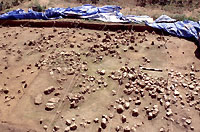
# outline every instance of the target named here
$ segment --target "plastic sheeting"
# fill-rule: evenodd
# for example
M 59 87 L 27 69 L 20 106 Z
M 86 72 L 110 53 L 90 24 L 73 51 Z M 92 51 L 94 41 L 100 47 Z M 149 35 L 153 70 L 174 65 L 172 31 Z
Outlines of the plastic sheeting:
M 30 9 L 26 13 L 24 10 L 20 9 L 12 11 L 9 12 L 2 15 L 0 15 L 0 19 L 8 20 L 9 19 L 15 20 L 18 19 L 41 19 L 45 20 L 54 19 L 67 18 L 65 17 L 79 18 L 95 20 L 99 20 L 105 22 L 117 22 L 128 23 L 133 22 L 138 23 L 145 22 L 152 23 L 154 19 L 148 16 L 137 16 L 131 15 L 125 16 L 120 12 L 121 8 L 121 7 L 113 5 L 108 5 L 100 7 L 93 6 L 89 4 L 87 4 L 82 6 L 70 8 L 71 7 L 65 8 L 50 8 L 46 10 L 44 11 L 46 12 L 37 12 Z
M 145 15 L 143 16 L 127 15 L 126 18 L 127 19 L 132 22 L 140 24 L 138 23 L 153 23 L 153 18 L 150 17 Z
M 160 18 L 159 18 L 152 23 L 151 24 L 147 23 L 147 25 L 152 27 L 155 28 L 159 29 L 163 31 L 168 32 L 168 33 L 176 36 L 185 38 L 190 39 L 195 39 L 199 44 L 200 40 L 200 20 L 199 22 L 189 21 L 189 20 L 173 22 L 173 21 L 169 23 L 169 21 L 174 19 L 171 19 L 171 18 L 167 16 L 168 17 L 167 22 L 162 22 L 164 21 Z
M 15 19 L 13 20 L 18 19 L 46 19 L 44 20 L 48 19 L 43 13 L 37 12 L 30 10 L 27 12 L 25 12 L 25 11 L 21 9 L 16 9 L 18 10 L 11 11 L 6 13 L 2 15 L 0 15 L 0 19 L 7 19 L 5 20 L 11 19 Z
M 166 22 L 170 23 L 168 22 L 176 22 L 178 20 L 174 19 L 173 19 L 166 15 L 161 15 L 161 16 L 154 21 L 154 22 L 159 23 Z
M 45 20 L 52 19 L 58 19 L 67 17 L 80 18 L 88 19 L 99 20 L 106 22 L 130 22 L 129 20 L 120 13 L 121 8 L 118 6 L 112 5 L 108 5 L 101 7 L 96 7 L 89 4 L 88 4 L 81 6 L 72 8 L 68 7 L 69 8 L 50 8 L 46 10 L 44 11 L 46 12 L 37 12 L 30 9 L 26 13 L 24 10 L 20 9 L 12 11 L 9 12 L 2 15 L 0 15 L 0 19 L 41 19 Z

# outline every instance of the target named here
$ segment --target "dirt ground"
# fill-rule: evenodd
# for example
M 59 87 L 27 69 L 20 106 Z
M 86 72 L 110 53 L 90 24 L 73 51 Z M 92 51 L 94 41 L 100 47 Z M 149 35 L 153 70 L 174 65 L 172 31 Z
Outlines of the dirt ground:
M 189 41 L 175 37 L 169 36 L 161 36 L 153 33 L 128 31 L 109 32 L 81 29 L 57 28 L 0 27 L 0 57 L 1 61 L 0 68 L 0 130 L 4 132 L 49 131 L 57 131 L 61 132 L 66 131 L 91 132 L 100 131 L 109 132 L 120 131 L 127 132 L 131 131 L 146 132 L 144 131 L 157 132 L 200 131 L 200 100 L 199 96 L 200 92 L 199 53 L 195 44 Z

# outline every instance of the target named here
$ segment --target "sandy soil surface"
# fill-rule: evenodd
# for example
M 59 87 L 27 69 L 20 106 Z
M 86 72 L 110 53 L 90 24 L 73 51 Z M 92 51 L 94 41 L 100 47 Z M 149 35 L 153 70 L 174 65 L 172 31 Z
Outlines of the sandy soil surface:
M 136 131 L 141 132 L 157 132 L 200 131 L 200 100 L 199 96 L 200 92 L 199 51 L 194 43 L 177 37 L 156 35 L 155 33 L 127 31 L 110 32 L 80 29 L 58 28 L 52 28 L 0 27 L 0 57 L 1 61 L 0 68 L 0 130 L 16 132 L 35 131 L 41 132 L 46 131 L 50 132 L 54 131 L 63 132 L 71 131 L 86 132 L 94 132 L 98 131 L 109 132 L 132 132 Z

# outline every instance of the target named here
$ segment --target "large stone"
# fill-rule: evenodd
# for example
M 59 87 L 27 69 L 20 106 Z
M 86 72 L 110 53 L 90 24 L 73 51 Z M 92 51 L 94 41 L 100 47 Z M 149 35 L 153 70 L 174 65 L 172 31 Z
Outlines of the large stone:
M 8 94 L 9 92 L 9 90 L 7 89 L 3 89 L 1 90 L 4 94 Z
M 136 100 L 135 103 L 135 105 L 140 105 L 141 103 L 141 101 L 140 100 Z
M 67 119 L 66 121 L 66 125 L 69 126 L 72 124 L 71 120 Z
M 124 128 L 124 132 L 131 132 L 131 130 L 129 126 L 127 126 Z
M 119 106 L 118 104 L 117 111 L 119 114 L 123 112 L 124 111 L 124 107 L 120 104 Z
M 47 130 L 48 126 L 46 125 L 43 126 L 44 130 Z
M 132 116 L 137 117 L 139 114 L 138 108 L 136 108 L 132 110 Z
M 160 132 L 165 132 L 165 130 L 162 126 L 162 128 L 160 128 Z
M 53 92 L 54 90 L 55 92 L 55 87 L 53 86 L 52 86 L 48 87 L 48 88 L 44 90 L 44 94 L 48 95 L 49 94 Z
M 105 75 L 105 70 L 100 70 L 99 73 L 101 75 Z
M 77 125 L 74 123 L 70 126 L 70 130 L 74 130 L 73 131 L 77 129 Z
M 185 121 L 189 126 L 192 122 L 192 120 L 190 119 L 186 119 Z
M 108 115 L 104 115 L 106 114 L 102 115 L 102 118 L 106 118 L 104 119 L 108 120 Z
M 55 125 L 53 129 L 56 131 L 57 131 L 61 128 L 59 126 Z
M 34 104 L 37 105 L 43 104 L 42 103 L 42 94 L 38 94 L 35 98 L 34 100 Z
M 193 90 L 195 88 L 194 85 L 190 84 L 192 85 L 189 85 L 189 89 Z
M 73 100 L 70 104 L 70 108 L 77 108 L 78 106 L 78 104 L 74 101 Z
M 56 98 L 52 98 L 47 101 L 50 103 L 57 103 L 61 100 L 60 99 L 59 97 L 54 97 Z
M 180 92 L 179 94 L 179 91 L 175 90 L 174 93 L 175 96 L 179 96 Z
M 125 123 L 126 121 L 126 116 L 124 115 L 123 114 L 121 120 L 122 118 L 122 123 Z
M 107 125 L 107 119 L 106 118 L 102 118 L 101 125 L 102 128 L 105 129 Z
M 99 121 L 98 117 L 97 119 L 96 117 L 94 120 L 95 123 L 98 123 Z
M 69 132 L 70 131 L 70 127 L 66 127 L 64 131 L 65 132 Z
M 53 110 L 55 107 L 55 103 L 47 103 L 45 109 L 48 111 Z
M 149 112 L 148 115 L 148 120 L 152 120 L 154 117 L 155 119 L 156 113 L 154 113 L 154 110 L 153 112 Z
M 129 102 L 125 102 L 124 104 L 124 108 L 127 109 L 130 107 L 130 103 Z
M 118 126 L 115 128 L 116 132 L 119 132 L 122 128 L 122 126 Z
M 168 116 L 168 117 L 173 115 L 173 113 L 171 109 L 167 109 L 166 115 Z

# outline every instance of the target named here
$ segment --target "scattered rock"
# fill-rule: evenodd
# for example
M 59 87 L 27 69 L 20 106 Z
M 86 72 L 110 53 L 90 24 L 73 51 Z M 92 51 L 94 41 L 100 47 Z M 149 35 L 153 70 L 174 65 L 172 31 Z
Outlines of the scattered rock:
M 130 107 L 130 103 L 129 102 L 125 102 L 124 104 L 124 108 L 127 109 Z
M 148 114 L 148 118 L 150 121 L 153 117 L 153 114 L 154 113 L 150 112 Z
M 4 94 L 8 94 L 9 92 L 9 90 L 7 89 L 2 89 L 1 92 L 2 90 Z
M 173 113 L 171 109 L 167 109 L 166 115 L 168 116 L 168 117 L 173 115 Z
M 76 119 L 74 118 L 71 119 L 74 123 Z
M 70 131 L 70 127 L 66 127 L 64 130 L 64 132 L 69 132 Z
M 190 119 L 186 119 L 185 121 L 189 126 L 192 122 L 192 120 Z
M 45 124 L 43 127 L 44 130 L 47 130 L 48 128 L 47 124 L 46 126 Z
M 192 85 L 189 85 L 189 89 L 193 90 L 195 88 L 194 85 L 190 84 Z
M 53 131 L 57 131 L 61 128 L 59 126 L 55 125 L 53 129 L 55 130 Z
M 86 121 L 87 124 L 91 124 L 91 121 L 89 120 Z
M 128 126 L 127 125 L 124 129 L 124 132 L 131 132 L 131 128 Z
M 70 108 L 77 108 L 78 106 L 78 104 L 74 101 L 73 100 L 70 104 Z
M 70 126 L 70 130 L 74 130 L 73 131 L 77 129 L 77 125 L 74 123 Z
M 162 129 L 161 127 L 159 131 L 161 132 L 165 132 L 165 130 L 162 126 Z
M 45 110 L 49 111 L 54 109 L 55 107 L 55 103 L 47 103 L 45 109 Z
M 120 126 L 118 126 L 114 129 L 118 132 L 121 131 L 122 127 Z
M 108 122 L 108 116 L 104 114 L 103 116 L 102 114 L 102 118 L 105 118 Z
M 180 92 L 179 94 L 179 91 L 175 90 L 174 93 L 175 96 L 179 96 Z
M 66 121 L 66 125 L 69 126 L 72 124 L 71 120 L 67 119 Z
M 100 70 L 97 72 L 101 75 L 105 75 L 105 70 Z
M 126 116 L 124 115 L 123 114 L 121 120 L 122 118 L 122 123 L 125 123 L 126 121 Z
M 138 108 L 136 108 L 132 110 L 132 116 L 137 117 L 139 114 Z
M 114 90 L 112 90 L 112 95 L 115 96 L 116 95 L 116 91 Z
M 131 130 L 131 132 L 136 132 L 136 128 L 134 127 L 132 127 Z
M 49 94 L 53 92 L 54 90 L 55 92 L 55 87 L 53 86 L 52 86 L 48 87 L 48 88 L 44 90 L 44 94 L 48 95 Z
M 97 119 L 96 117 L 94 120 L 95 123 L 98 123 L 99 121 L 98 117 Z
M 117 106 L 117 111 L 120 115 L 124 110 L 124 108 L 121 104 Z
M 169 108 L 171 104 L 169 104 L 171 103 L 167 101 L 165 104 L 165 108 Z
M 60 99 L 59 97 L 54 97 L 56 98 L 52 98 L 47 101 L 50 103 L 57 103 L 61 100 Z
M 135 103 L 135 105 L 140 105 L 141 103 L 141 101 L 140 100 L 136 100 Z
M 39 122 L 40 122 L 41 125 L 43 123 L 43 119 L 41 118 Z
M 34 100 L 34 104 L 37 105 L 43 104 L 42 103 L 42 94 L 38 94 L 35 98 Z
M 107 125 L 107 119 L 106 118 L 102 118 L 101 125 L 102 128 L 105 129 Z

